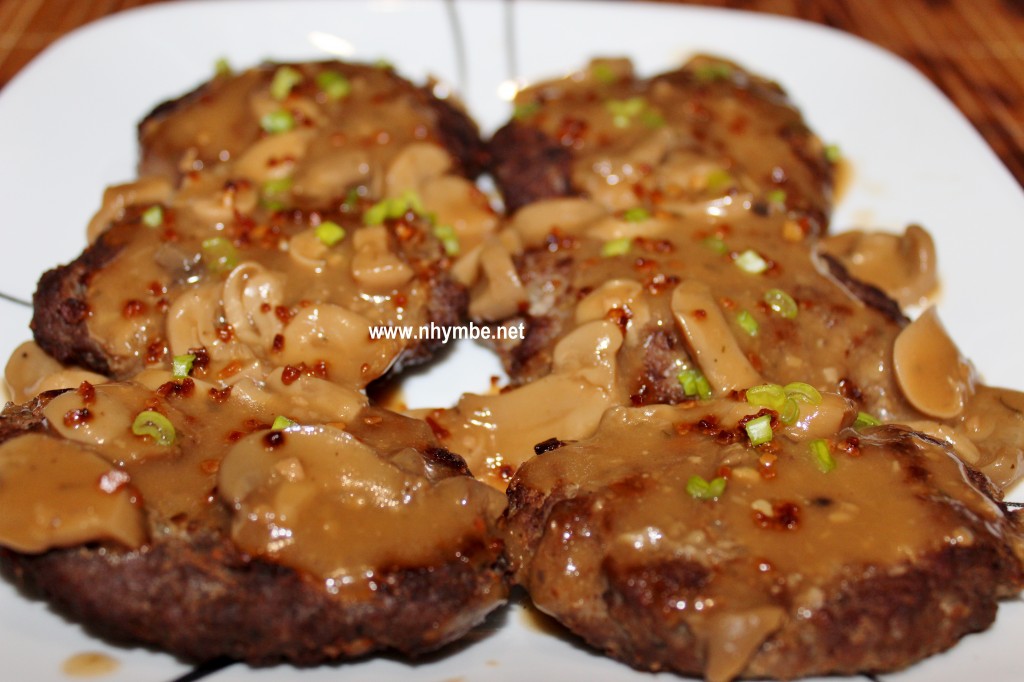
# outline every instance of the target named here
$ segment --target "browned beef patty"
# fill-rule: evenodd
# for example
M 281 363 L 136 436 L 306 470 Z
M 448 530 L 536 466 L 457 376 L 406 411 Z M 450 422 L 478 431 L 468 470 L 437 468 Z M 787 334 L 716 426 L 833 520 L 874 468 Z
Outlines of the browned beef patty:
M 349 427 L 362 444 L 373 448 L 385 469 L 419 467 L 423 474 L 405 494 L 413 498 L 439 486 L 465 485 L 467 493 L 455 507 L 435 497 L 418 511 L 428 516 L 420 522 L 439 528 L 462 528 L 451 537 L 418 530 L 427 560 L 409 562 L 396 553 L 395 559 L 360 568 L 358 575 L 340 569 L 348 562 L 360 567 L 358 535 L 347 549 L 305 546 L 300 556 L 266 545 L 263 553 L 241 539 L 228 502 L 217 498 L 215 484 L 228 484 L 210 463 L 224 455 L 222 433 L 245 425 L 260 413 L 234 412 L 228 397 L 215 425 L 187 425 L 171 407 L 159 407 L 177 421 L 179 441 L 205 452 L 180 453 L 184 466 L 194 466 L 197 457 L 206 461 L 206 477 L 191 485 L 200 500 L 189 512 L 167 517 L 159 479 L 141 463 L 126 466 L 145 520 L 147 539 L 136 548 L 103 539 L 35 552 L 0 549 L 0 563 L 6 575 L 25 590 L 92 631 L 117 642 L 153 646 L 194 662 L 226 657 L 260 666 L 284 661 L 305 666 L 386 649 L 413 655 L 433 650 L 463 635 L 504 601 L 507 592 L 502 543 L 493 523 L 503 507 L 501 495 L 471 480 L 460 458 L 437 448 L 423 425 L 376 409 L 364 411 Z M 10 406 L 0 418 L 0 466 L 10 476 L 9 461 L 21 438 L 41 434 L 46 440 L 30 454 L 42 463 L 62 441 L 44 412 L 52 400 L 76 398 L 76 391 L 57 396 L 45 395 L 27 407 Z M 380 545 L 389 545 L 388 532 L 403 538 L 402 516 L 381 522 L 381 511 L 340 510 L 336 523 L 378 525 Z M 302 433 L 270 431 L 265 423 L 253 433 L 267 441 L 274 434 L 282 463 L 299 457 L 312 477 L 314 458 L 292 444 Z M 292 517 L 279 516 L 278 526 L 301 535 L 303 519 L 292 507 Z M 316 551 L 335 552 L 333 574 L 317 570 Z M 96 387 L 95 410 L 110 406 L 108 388 Z M 175 397 L 176 405 L 207 400 L 197 389 L 191 397 Z M 71 524 L 85 511 L 70 509 L 65 518 Z M 60 506 L 62 497 L 58 490 L 48 502 Z M 243 498 L 239 514 L 253 513 Z M 112 389 L 128 395 L 140 388 Z M 452 514 L 464 516 L 452 526 Z M 374 485 L 370 479 L 352 485 Z
M 754 448 L 736 421 L 736 403 L 696 408 L 657 406 L 609 411 L 595 436 L 547 452 L 521 466 L 509 489 L 508 532 L 509 554 L 517 582 L 526 587 L 536 605 L 603 652 L 642 670 L 670 670 L 719 682 L 739 677 L 790 679 L 803 676 L 898 670 L 953 645 L 961 636 L 990 626 L 999 600 L 1018 594 L 1024 579 L 1019 522 L 995 500 L 986 478 L 963 466 L 951 451 L 929 438 L 896 427 L 834 431 L 818 440 L 799 439 L 777 424 L 774 440 Z M 816 455 L 811 442 L 820 442 L 829 459 Z
M 746 72 L 735 64 L 707 57 L 697 57 L 678 70 L 645 79 L 636 77 L 629 62 L 600 60 L 570 78 L 533 85 L 517 95 L 515 117 L 494 135 L 490 145 L 493 158 L 492 170 L 510 213 L 539 199 L 578 195 L 588 197 L 615 211 L 636 206 L 690 212 L 702 203 L 716 199 L 737 203 L 762 212 L 781 206 L 806 233 L 820 233 L 826 228 L 831 207 L 833 165 L 825 149 L 777 84 Z

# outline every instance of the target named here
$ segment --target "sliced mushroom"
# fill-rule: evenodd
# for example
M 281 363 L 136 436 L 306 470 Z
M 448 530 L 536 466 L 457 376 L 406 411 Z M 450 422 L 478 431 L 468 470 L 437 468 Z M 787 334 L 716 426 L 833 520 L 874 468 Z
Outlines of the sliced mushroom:
M 413 269 L 392 251 L 387 230 L 382 226 L 372 226 L 356 230 L 353 236 L 353 243 L 355 250 L 351 266 L 353 278 L 369 293 L 380 294 L 388 293 L 411 279 L 414 275 Z
M 450 155 L 444 148 L 432 143 L 421 142 L 406 145 L 390 164 L 385 175 L 385 191 L 387 197 L 398 197 L 408 191 L 419 192 L 423 184 L 428 180 L 439 177 L 448 172 L 452 164 Z
M 582 234 L 586 227 L 606 214 L 606 210 L 597 203 L 582 198 L 560 198 L 535 202 L 519 210 L 513 217 L 510 224 L 511 228 L 519 232 L 525 246 L 530 247 L 542 245 L 550 234 L 555 231 L 563 234 L 574 235 Z
M 469 304 L 469 313 L 472 319 L 492 321 L 499 321 L 516 313 L 527 303 L 527 296 L 510 254 L 498 239 L 493 238 L 483 245 L 479 258 L 482 279 Z
M 87 238 L 89 243 L 93 243 L 97 237 L 113 223 L 123 218 L 126 207 L 133 205 L 160 203 L 164 202 L 170 197 L 172 189 L 171 183 L 167 179 L 158 177 L 144 177 L 134 182 L 111 186 L 104 191 L 102 205 L 89 222 L 87 229 Z
M 280 275 L 272 272 L 256 262 L 249 261 L 240 264 L 234 268 L 225 280 L 222 293 L 222 303 L 227 321 L 230 325 L 236 338 L 241 342 L 261 351 L 270 349 L 274 336 L 281 332 L 283 325 L 275 311 L 283 303 L 283 283 Z
M 934 307 L 930 307 L 909 325 L 902 330 L 895 340 L 893 351 L 893 367 L 899 385 L 908 401 L 917 409 L 930 416 L 942 419 L 954 418 L 961 413 L 974 390 L 975 378 L 973 368 L 962 356 L 942 325 Z
M 702 282 L 688 280 L 679 284 L 673 292 L 671 308 L 696 362 L 714 391 L 719 395 L 765 383 L 741 349 L 726 319 L 711 294 L 708 286 Z

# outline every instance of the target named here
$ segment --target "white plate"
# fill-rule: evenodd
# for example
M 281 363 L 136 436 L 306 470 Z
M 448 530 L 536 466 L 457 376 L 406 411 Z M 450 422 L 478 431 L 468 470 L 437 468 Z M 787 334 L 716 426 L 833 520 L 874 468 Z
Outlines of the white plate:
M 72 33 L 48 49 L 0 92 L 0 193 L 9 239 L 0 274 L 0 293 L 28 300 L 41 271 L 74 257 L 84 245 L 84 228 L 106 185 L 132 178 L 136 155 L 134 124 L 157 102 L 183 92 L 207 78 L 217 57 L 242 67 L 263 59 L 324 58 L 332 51 L 359 60 L 387 59 L 415 81 L 434 74 L 458 89 L 486 131 L 494 130 L 509 112 L 498 86 L 509 79 L 536 79 L 569 71 L 596 55 L 630 55 L 644 73 L 669 68 L 694 51 L 716 52 L 781 81 L 825 140 L 838 143 L 856 171 L 834 217 L 836 229 L 857 225 L 899 228 L 909 222 L 922 222 L 936 237 L 944 283 L 940 312 L 947 327 L 989 382 L 1024 390 L 1024 354 L 1017 350 L 1024 326 L 1012 297 L 1019 291 L 1017 257 L 1023 246 L 1024 193 L 968 123 L 938 91 L 904 62 L 856 38 L 816 25 L 762 15 L 673 6 L 594 2 L 390 1 L 331 3 L 272 0 L 258 3 L 212 2 L 157 5 L 117 15 Z M 516 607 L 494 617 L 470 645 L 415 665 L 383 658 L 299 672 L 287 667 L 255 671 L 236 665 L 211 676 L 216 680 L 394 680 L 651 679 L 530 625 L 523 609 Z M 122 664 L 108 679 L 167 681 L 190 669 L 162 654 L 106 646 L 0 583 L 0 655 L 6 680 L 67 680 L 59 665 L 70 655 L 87 650 L 107 652 Z M 1003 604 L 995 627 L 902 674 L 881 676 L 898 682 L 1018 679 L 1021 673 L 1015 644 L 1024 628 L 1024 603 Z M 433 372 L 415 377 L 404 390 L 411 404 L 453 402 L 461 390 L 483 390 L 498 364 L 483 352 L 466 345 Z M 0 299 L 0 351 L 7 352 L 28 336 L 27 311 Z

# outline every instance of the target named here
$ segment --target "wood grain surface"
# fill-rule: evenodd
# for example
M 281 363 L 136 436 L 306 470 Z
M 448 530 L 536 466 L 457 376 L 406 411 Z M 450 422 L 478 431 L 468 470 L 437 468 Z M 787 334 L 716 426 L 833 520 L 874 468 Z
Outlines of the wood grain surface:
M 905 58 L 943 90 L 977 128 L 1018 181 L 1024 186 L 1024 0 L 700 0 L 688 4 L 734 8 L 797 17 L 841 29 L 869 40 Z M 0 0 L 0 89 L 41 50 L 70 30 L 106 15 L 162 0 Z

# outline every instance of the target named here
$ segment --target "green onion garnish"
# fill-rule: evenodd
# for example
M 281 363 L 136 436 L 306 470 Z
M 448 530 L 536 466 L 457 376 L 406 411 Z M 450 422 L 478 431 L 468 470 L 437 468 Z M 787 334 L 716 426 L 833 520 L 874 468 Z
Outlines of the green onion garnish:
M 316 75 L 315 81 L 318 87 L 326 96 L 328 100 L 335 101 L 342 99 L 350 94 L 351 90 L 351 83 L 344 75 L 336 71 L 324 71 Z
M 825 145 L 824 152 L 826 160 L 832 163 L 837 163 L 842 157 L 841 151 L 838 145 L 834 144 Z
M 277 415 L 270 429 L 276 431 L 284 430 L 297 424 L 295 421 L 281 415 Z
M 707 248 L 720 255 L 723 255 L 727 253 L 729 249 L 726 243 L 719 237 L 710 236 L 702 240 L 702 244 Z
M 616 80 L 615 72 L 607 64 L 599 63 L 591 66 L 590 72 L 595 79 L 601 83 L 606 84 L 610 84 Z
M 524 120 L 529 118 L 536 114 L 540 110 L 541 106 L 538 102 L 527 102 L 520 104 L 516 104 L 513 109 L 513 117 L 517 120 Z
M 696 397 L 703 400 L 709 400 L 712 396 L 711 387 L 705 376 L 698 369 L 685 369 L 676 376 L 687 397 Z
M 146 209 L 142 214 L 141 219 L 144 225 L 151 228 L 157 228 L 164 224 L 164 212 L 162 206 L 158 205 L 153 205 Z
M 234 72 L 229 62 L 226 58 L 222 57 L 216 60 L 214 64 L 214 75 L 220 77 L 229 76 Z
M 772 288 L 765 292 L 763 299 L 766 304 L 776 313 L 786 319 L 794 319 L 798 313 L 798 306 L 792 297 L 784 291 L 776 288 Z
M 295 120 L 291 113 L 286 110 L 282 109 L 264 115 L 261 119 L 260 124 L 263 130 L 269 134 L 273 134 L 285 132 L 292 130 L 295 126 Z
M 686 492 L 693 498 L 697 500 L 706 501 L 714 500 L 720 497 L 725 491 L 727 480 L 723 477 L 716 477 L 709 482 L 699 475 L 695 475 L 689 478 L 686 485 Z
M 185 378 L 191 373 L 193 365 L 197 355 L 191 354 L 173 356 L 172 361 L 172 375 L 177 378 Z
M 784 205 L 787 198 L 787 193 L 783 190 L 777 189 L 768 192 L 765 196 L 768 201 L 773 204 Z
M 698 80 L 705 83 L 710 82 L 729 79 L 733 73 L 733 69 L 727 64 L 719 62 L 706 64 L 696 69 L 694 73 Z
M 787 397 L 783 387 L 777 384 L 765 384 L 748 388 L 745 393 L 748 404 L 759 407 L 765 407 L 779 412 L 783 407 Z
M 449 225 L 440 225 L 434 227 L 432 231 L 435 237 L 440 240 L 445 251 L 448 256 L 456 256 L 460 253 L 461 247 L 458 237 L 453 227 Z
M 601 257 L 612 257 L 626 255 L 631 250 L 632 242 L 630 238 L 623 237 L 606 242 L 602 245 L 601 252 Z
M 759 332 L 759 324 L 750 312 L 746 310 L 741 310 L 736 316 L 737 323 L 743 331 L 752 337 L 756 337 Z
M 729 172 L 723 169 L 716 169 L 707 173 L 705 177 L 705 181 L 707 189 L 713 192 L 722 191 L 734 183 L 734 178 Z
M 627 222 L 635 223 L 638 222 L 642 222 L 650 219 L 651 215 L 648 210 L 642 207 L 633 207 L 625 211 L 622 218 Z
M 659 128 L 665 125 L 665 119 L 657 110 L 649 109 L 641 113 L 640 118 L 641 122 L 647 127 L 653 129 Z
M 782 387 L 787 396 L 814 405 L 820 405 L 823 399 L 819 391 L 809 384 L 802 382 L 792 382 Z
M 646 101 L 641 97 L 633 97 L 625 100 L 610 100 L 606 102 L 606 109 L 612 114 L 613 120 L 613 125 L 618 128 L 625 128 L 629 126 L 634 118 L 642 113 L 646 107 Z
M 232 243 L 223 237 L 214 237 L 202 241 L 203 258 L 207 265 L 207 269 L 216 273 L 230 272 L 237 264 L 238 256 L 235 248 Z
M 261 192 L 265 199 L 279 199 L 289 191 L 293 185 L 293 181 L 291 177 L 286 176 L 269 180 L 262 185 Z
M 135 435 L 151 437 L 158 445 L 168 446 L 174 443 L 176 433 L 172 423 L 161 413 L 151 410 L 146 410 L 139 413 L 134 420 L 132 426 L 132 431 Z
M 333 221 L 323 221 L 314 228 L 314 234 L 324 245 L 329 247 L 333 246 L 342 240 L 346 235 L 345 229 Z
M 420 215 L 423 211 L 422 201 L 416 193 L 410 190 L 405 192 L 402 196 L 384 199 L 371 206 L 364 214 L 364 223 L 369 226 L 381 225 L 388 219 L 394 219 L 401 218 L 410 210 Z
M 779 418 L 781 422 L 787 425 L 793 424 L 800 417 L 800 408 L 796 401 L 791 397 L 787 397 L 784 402 L 782 409 L 779 414 Z
M 282 101 L 286 99 L 294 87 L 302 81 L 303 77 L 299 71 L 289 66 L 282 66 L 275 71 L 270 87 L 270 93 L 273 98 L 278 101 Z
M 861 411 L 859 411 L 853 424 L 854 428 L 858 428 L 877 426 L 882 423 L 879 419 L 868 413 Z
M 751 249 L 747 249 L 738 255 L 734 261 L 735 265 L 745 272 L 752 274 L 760 274 L 768 269 L 768 264 L 760 254 Z
M 769 442 L 773 439 L 773 434 L 771 426 L 771 414 L 765 414 L 754 418 L 745 423 L 744 428 L 751 444 L 755 446 L 761 445 Z
M 828 444 L 824 439 L 815 439 L 809 442 L 809 447 L 812 458 L 819 470 L 823 473 L 828 473 L 835 469 L 836 463 L 830 452 Z

